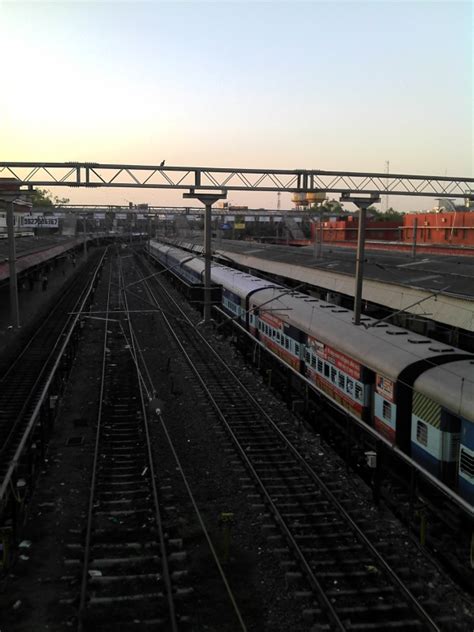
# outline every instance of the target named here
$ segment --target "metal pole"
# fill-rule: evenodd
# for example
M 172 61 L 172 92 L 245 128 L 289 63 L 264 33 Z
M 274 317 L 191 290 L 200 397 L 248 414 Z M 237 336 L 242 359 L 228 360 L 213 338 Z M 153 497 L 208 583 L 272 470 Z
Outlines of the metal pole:
M 366 206 L 362 204 L 359 208 L 358 244 L 357 248 L 355 292 L 354 307 L 354 325 L 360 325 L 362 290 L 363 280 L 364 258 L 365 232 Z
M 7 227 L 8 235 L 9 257 L 9 278 L 10 300 L 10 308 L 12 325 L 16 328 L 20 328 L 18 292 L 16 265 L 16 250 L 14 228 L 14 202 L 12 201 L 7 204 Z
M 207 324 L 211 321 L 211 216 L 212 202 L 206 201 L 205 208 L 204 235 L 204 255 L 205 259 L 204 282 L 204 309 L 203 313 L 204 323 Z
M 318 253 L 318 258 L 322 258 L 323 242 L 323 214 L 321 213 L 320 217 L 319 232 Z
M 209 324 L 211 321 L 211 260 L 212 250 L 211 245 L 212 229 L 212 204 L 216 202 L 220 199 L 225 199 L 227 194 L 224 190 L 220 194 L 210 193 L 196 193 L 193 189 L 189 193 L 183 194 L 183 198 L 197 198 L 201 203 L 205 205 L 204 226 L 204 257 L 205 261 L 204 276 L 204 296 L 203 319 L 204 324 Z
M 415 216 L 413 224 L 413 233 L 412 254 L 412 258 L 415 259 L 416 257 L 417 236 L 417 230 L 418 220 Z
M 88 255 L 87 248 L 87 241 L 86 222 L 86 215 L 84 215 L 83 218 L 83 239 L 84 237 L 83 245 L 84 259 L 87 259 Z

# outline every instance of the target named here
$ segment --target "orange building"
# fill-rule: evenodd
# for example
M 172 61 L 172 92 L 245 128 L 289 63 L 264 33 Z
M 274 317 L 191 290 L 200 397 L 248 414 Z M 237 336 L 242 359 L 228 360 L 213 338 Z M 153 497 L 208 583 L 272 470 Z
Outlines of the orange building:
M 408 242 L 413 242 L 415 219 L 417 223 L 417 243 L 453 245 L 474 246 L 474 212 L 464 211 L 453 211 L 451 212 L 439 212 L 408 214 L 404 216 L 403 233 L 403 241 Z

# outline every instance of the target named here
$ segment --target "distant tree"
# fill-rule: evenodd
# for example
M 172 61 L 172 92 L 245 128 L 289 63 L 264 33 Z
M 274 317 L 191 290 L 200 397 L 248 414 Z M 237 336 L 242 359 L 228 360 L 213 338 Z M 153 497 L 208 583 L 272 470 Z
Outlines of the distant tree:
M 321 204 L 316 205 L 316 204 L 311 207 L 311 211 L 313 216 L 317 216 L 323 214 L 339 215 L 347 213 L 338 200 L 333 199 L 329 200 L 326 200 Z
M 51 195 L 49 191 L 45 189 L 35 189 L 32 198 L 32 203 L 34 207 L 49 207 L 53 206 L 53 201 Z
M 395 210 L 391 207 L 384 212 L 381 211 L 372 206 L 367 209 L 377 221 L 398 221 L 403 219 L 404 214 Z
M 32 196 L 32 202 L 34 207 L 51 207 L 55 205 L 62 205 L 66 204 L 70 201 L 69 198 L 61 198 L 57 196 L 53 196 L 49 190 L 45 189 L 35 189 Z

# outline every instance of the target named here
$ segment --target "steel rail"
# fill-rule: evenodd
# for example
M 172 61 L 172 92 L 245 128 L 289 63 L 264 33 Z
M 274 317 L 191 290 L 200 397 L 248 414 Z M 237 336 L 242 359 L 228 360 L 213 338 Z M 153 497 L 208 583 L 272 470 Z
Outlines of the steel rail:
M 87 592 L 88 572 L 92 535 L 92 527 L 95 491 L 99 458 L 99 453 L 102 413 L 105 385 L 105 373 L 107 361 L 107 350 L 108 328 L 110 299 L 112 284 L 111 280 L 113 267 L 110 265 L 106 306 L 107 310 L 104 321 L 104 329 L 102 359 L 101 380 L 99 399 L 99 405 L 97 417 L 97 423 L 90 490 L 87 519 L 86 534 L 84 549 L 83 567 L 78 614 L 78 632 L 82 632 L 83 628 L 83 619 L 87 597 Z
M 326 495 L 351 527 L 355 535 L 368 549 L 401 592 L 412 607 L 433 632 L 440 632 L 440 629 L 416 598 L 372 544 L 353 520 L 321 479 L 275 423 L 243 384 L 202 335 L 168 292 L 164 290 L 193 330 L 202 343 L 243 392 L 247 398 L 259 412 L 268 424 L 277 434 L 313 481 Z M 294 539 L 283 518 L 248 457 L 245 450 L 240 444 L 219 404 L 215 399 L 167 318 L 164 316 L 171 333 L 208 396 L 234 442 L 242 458 L 258 483 L 279 524 L 299 557 L 311 582 L 323 599 L 336 624 L 340 630 L 347 630 L 327 598 L 322 587 L 313 572 L 299 546 Z M 160 305 L 154 296 L 157 306 Z
M 33 343 L 39 338 L 45 328 L 55 316 L 57 311 L 62 307 L 63 302 L 74 289 L 76 278 L 66 288 L 66 292 L 61 294 L 59 301 L 55 303 L 52 309 L 44 318 L 40 325 L 35 330 L 32 336 L 30 337 L 25 346 L 18 354 L 0 378 L 0 386 L 6 380 L 11 372 L 28 351 Z M 57 338 L 53 348 L 45 363 L 46 365 L 59 343 L 62 332 L 61 331 Z M 81 312 L 74 307 L 72 310 L 68 312 L 68 315 Z M 68 321 L 66 321 L 63 330 L 67 327 Z
M 16 468 L 22 453 L 30 434 L 36 423 L 37 418 L 40 412 L 52 381 L 58 368 L 80 316 L 80 310 L 83 309 L 91 291 L 103 262 L 105 256 L 105 252 L 97 266 L 95 272 L 84 297 L 78 312 L 71 321 L 70 327 L 61 347 L 57 358 L 44 385 L 38 400 L 19 444 L 11 461 L 8 469 L 0 485 L 0 505 L 2 501 L 10 483 L 12 475 Z
M 178 632 L 178 625 L 174 602 L 171 575 L 168 562 L 167 551 L 163 527 L 160 505 L 156 483 L 156 477 L 151 443 L 151 439 L 148 426 L 148 418 L 143 389 L 142 379 L 139 370 L 137 350 L 133 328 L 130 315 L 128 312 L 128 305 L 123 274 L 121 258 L 119 258 L 119 277 L 122 282 L 120 290 L 128 324 L 130 335 L 130 350 L 137 372 L 143 420 L 143 426 L 145 434 L 151 485 L 153 498 L 156 525 L 158 530 L 161 550 L 162 554 L 163 578 L 166 588 L 168 605 L 170 616 L 170 623 L 172 632 Z
M 233 607 L 240 626 L 243 632 L 246 632 L 247 628 L 230 586 L 215 549 L 190 486 L 168 430 L 165 421 L 161 412 L 155 411 L 163 430 L 176 463 L 179 467 L 179 471 L 187 492 L 196 514 L 199 523 L 206 539 L 212 555 Z M 149 371 L 142 351 L 139 347 L 139 342 L 135 333 L 132 330 L 133 338 L 146 374 L 148 378 L 153 393 L 156 393 L 156 389 Z M 129 283 L 123 288 L 126 290 L 137 283 L 143 283 L 145 280 L 145 288 L 151 300 L 154 298 L 146 281 L 157 275 L 150 275 L 150 277 L 142 278 L 135 283 Z M 138 312 L 132 310 L 128 310 L 129 314 Z M 155 310 L 155 313 L 160 313 L 160 310 Z M 138 367 L 138 360 L 136 364 Z

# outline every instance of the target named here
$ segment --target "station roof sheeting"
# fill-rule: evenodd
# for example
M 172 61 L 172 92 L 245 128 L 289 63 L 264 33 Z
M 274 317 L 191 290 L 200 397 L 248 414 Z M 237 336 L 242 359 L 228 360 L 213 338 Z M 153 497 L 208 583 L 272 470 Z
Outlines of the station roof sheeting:
M 37 240 L 29 243 L 30 249 L 20 248 L 17 254 L 16 268 L 18 274 L 30 268 L 46 262 L 59 256 L 83 243 L 82 238 L 72 238 L 74 239 L 61 240 L 58 244 L 58 240 L 54 241 L 47 239 L 43 242 L 42 240 Z M 0 282 L 9 278 L 8 249 L 7 244 L 3 244 L 0 253 Z

